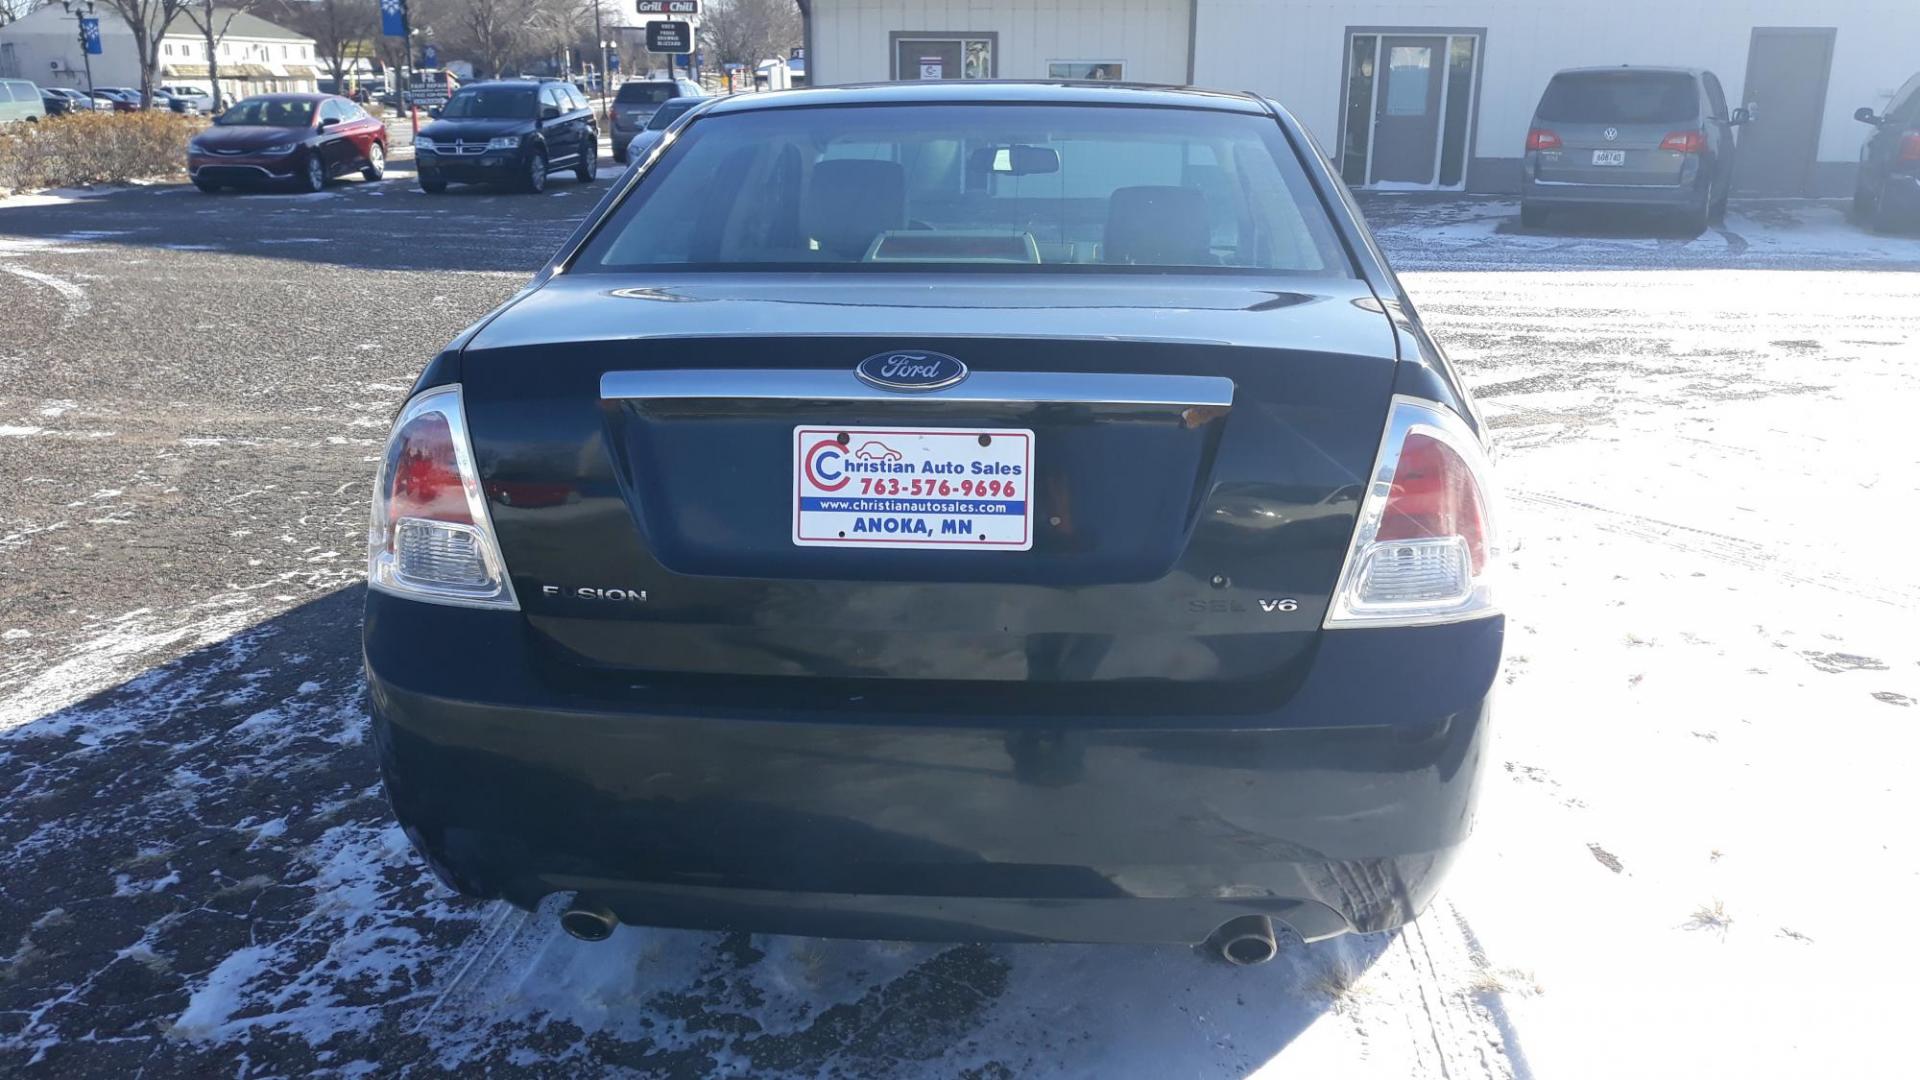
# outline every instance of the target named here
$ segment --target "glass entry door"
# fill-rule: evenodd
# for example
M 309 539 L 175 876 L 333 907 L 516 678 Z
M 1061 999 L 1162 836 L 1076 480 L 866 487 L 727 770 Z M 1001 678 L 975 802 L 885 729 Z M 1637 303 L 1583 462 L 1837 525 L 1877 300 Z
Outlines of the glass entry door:
M 1428 32 L 1352 32 L 1348 33 L 1346 99 L 1342 114 L 1341 165 L 1344 178 L 1353 186 L 1401 188 L 1462 188 L 1471 141 L 1481 36 L 1476 33 Z

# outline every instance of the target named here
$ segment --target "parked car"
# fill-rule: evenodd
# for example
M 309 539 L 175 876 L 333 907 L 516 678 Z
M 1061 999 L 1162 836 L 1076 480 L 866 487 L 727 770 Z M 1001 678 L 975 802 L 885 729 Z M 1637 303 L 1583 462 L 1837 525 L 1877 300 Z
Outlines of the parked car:
M 38 85 L 27 81 L 7 79 L 0 81 L 0 123 L 25 122 L 37 122 L 47 114 Z
M 610 107 L 609 125 L 616 163 L 625 164 L 629 160 L 627 148 L 632 138 L 644 129 L 656 109 L 666 102 L 680 97 L 701 98 L 707 95 L 697 83 L 687 79 L 672 79 L 634 80 L 620 84 Z
M 39 88 L 39 94 L 44 116 L 49 117 L 55 117 L 69 114 L 73 109 L 73 104 L 71 100 L 63 95 L 57 94 L 46 88 Z
M 552 893 L 572 893 L 561 922 L 580 938 L 603 939 L 619 923 L 881 938 L 1203 941 L 1242 964 L 1271 958 L 1279 923 L 1312 940 L 1403 925 L 1425 906 L 1471 826 L 1505 624 L 1490 588 L 1496 562 L 1483 425 L 1305 128 L 1277 105 L 1254 96 L 1139 87 L 947 82 L 719 98 L 691 114 L 654 165 L 597 208 L 531 284 L 431 361 L 396 419 L 375 484 L 364 631 L 374 739 L 393 809 L 419 853 L 453 889 L 530 908 Z
M 1876 128 L 1863 145 L 1852 209 L 1854 220 L 1873 228 L 1883 230 L 1920 224 L 1920 74 L 1913 75 L 1891 98 L 1884 115 L 1876 115 L 1869 106 L 1855 110 L 1855 119 Z
M 210 113 L 214 110 L 214 95 L 209 87 L 198 84 L 171 84 L 158 88 L 174 99 L 186 102 L 195 112 Z
M 311 193 L 322 190 L 329 179 L 357 171 L 369 182 L 383 177 L 387 144 L 386 127 L 354 103 L 338 96 L 315 94 L 272 94 L 250 97 L 233 104 L 189 143 L 188 164 L 193 183 L 203 192 L 214 193 L 227 186 L 243 187 L 266 182 L 290 182 Z
M 156 88 L 152 94 L 152 108 L 168 110 L 178 114 L 197 115 L 200 110 L 192 100 L 176 96 L 161 88 Z
M 1744 109 L 1729 110 L 1719 79 L 1709 70 L 1620 66 L 1563 70 L 1551 78 L 1533 117 L 1526 139 L 1521 212 L 1523 226 L 1542 226 L 1550 210 L 1567 207 L 1653 207 L 1675 212 L 1694 233 L 1723 217 L 1735 160 L 1734 128 L 1747 120 Z
M 637 162 L 643 158 L 653 145 L 663 138 L 666 130 L 674 121 L 706 99 L 691 97 L 680 97 L 665 102 L 654 112 L 643 129 L 630 140 L 624 154 L 620 155 L 616 160 Z
M 97 101 L 104 102 L 107 108 L 116 112 L 132 112 L 140 110 L 140 98 L 138 93 L 114 88 L 94 87 L 89 94 Z
M 65 87 L 40 87 L 44 106 L 48 96 L 60 98 L 66 103 L 66 113 L 85 112 L 109 107 L 79 90 Z M 47 114 L 56 115 L 50 107 Z
M 587 99 L 564 80 L 505 80 L 464 85 L 442 106 L 430 111 L 436 119 L 419 131 L 414 143 L 420 187 L 427 193 L 443 193 L 449 182 L 513 184 L 532 192 L 543 191 L 550 172 L 571 168 L 582 183 L 592 181 L 597 173 L 598 127 Z

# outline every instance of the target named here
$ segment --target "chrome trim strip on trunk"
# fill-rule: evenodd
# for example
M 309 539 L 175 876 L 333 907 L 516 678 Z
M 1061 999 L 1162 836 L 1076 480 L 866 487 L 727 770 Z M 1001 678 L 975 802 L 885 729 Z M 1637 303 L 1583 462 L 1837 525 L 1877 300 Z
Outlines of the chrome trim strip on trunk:
M 1212 376 L 1062 372 L 974 371 L 958 384 L 936 391 L 891 391 L 870 386 L 856 378 L 852 370 L 802 369 L 668 369 L 664 370 L 607 372 L 600 381 L 603 400 L 684 400 L 691 399 L 903 402 L 921 400 L 937 403 L 1066 403 L 1132 405 L 1232 406 L 1234 391 L 1232 379 Z

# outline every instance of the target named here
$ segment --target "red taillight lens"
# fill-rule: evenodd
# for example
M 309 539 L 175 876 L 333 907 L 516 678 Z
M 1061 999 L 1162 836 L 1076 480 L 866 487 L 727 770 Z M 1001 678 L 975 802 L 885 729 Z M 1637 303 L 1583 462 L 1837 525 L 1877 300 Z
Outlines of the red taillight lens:
M 1376 540 L 1387 541 L 1455 537 L 1465 540 L 1474 574 L 1484 573 L 1487 553 L 1485 507 L 1471 469 L 1455 450 L 1432 436 L 1416 432 L 1406 437 Z
M 1526 143 L 1527 151 L 1557 150 L 1562 148 L 1562 141 L 1556 133 L 1547 129 L 1533 128 L 1528 133 Z
M 429 412 L 412 417 L 393 437 L 393 463 L 388 508 L 391 519 L 415 518 L 472 525 L 473 520 L 462 483 L 451 429 L 443 413 Z
M 1704 133 L 1699 131 L 1670 132 L 1661 142 L 1659 149 L 1684 153 L 1702 153 L 1707 145 Z
M 406 404 L 392 431 L 374 495 L 368 542 L 368 587 L 391 595 L 437 603 L 518 610 L 517 602 L 488 519 L 466 432 L 460 387 L 447 384 L 424 392 Z
M 1389 416 L 1378 459 L 1357 514 L 1353 538 L 1323 624 L 1328 628 L 1445 623 L 1495 614 L 1492 584 L 1497 543 L 1491 509 L 1490 468 L 1478 434 L 1456 413 L 1435 403 L 1397 396 Z
M 1920 132 L 1909 132 L 1903 136 L 1898 154 L 1898 161 L 1920 161 Z

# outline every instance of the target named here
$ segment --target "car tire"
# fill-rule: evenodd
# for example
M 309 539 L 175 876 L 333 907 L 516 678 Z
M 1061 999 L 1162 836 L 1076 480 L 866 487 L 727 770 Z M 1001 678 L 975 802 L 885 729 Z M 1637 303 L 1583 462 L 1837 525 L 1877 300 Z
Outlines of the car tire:
M 623 166 L 627 165 L 629 161 L 627 151 L 620 145 L 617 135 L 614 141 L 614 148 L 612 151 L 612 158 L 615 164 Z
M 590 138 L 581 155 L 579 163 L 575 171 L 576 178 L 582 183 L 592 183 L 597 175 L 598 159 L 597 138 Z
M 447 188 L 447 181 L 438 176 L 424 173 L 419 176 L 419 184 L 422 191 L 429 194 L 437 194 L 445 192 Z
M 1543 206 L 1522 202 L 1520 209 L 1520 223 L 1523 228 L 1534 229 L 1543 227 L 1547 221 L 1549 211 Z
M 316 153 L 309 153 L 306 157 L 300 174 L 297 180 L 299 187 L 306 192 L 315 193 L 322 191 L 326 187 L 327 178 L 324 160 Z
M 1710 190 L 1701 194 L 1697 202 L 1679 211 L 1678 218 L 1679 232 L 1688 237 L 1696 237 L 1705 232 L 1711 224 L 1712 210 L 1712 200 Z
M 222 185 L 209 180 L 195 178 L 193 181 L 194 186 L 200 191 L 207 194 L 218 194 L 222 189 Z
M 522 179 L 522 186 L 528 192 L 538 194 L 545 190 L 547 172 L 547 158 L 543 152 L 536 150 L 528 156 L 525 174 Z
M 371 182 L 378 181 L 384 179 L 385 165 L 384 146 L 377 141 L 368 149 L 368 166 L 362 170 L 362 175 L 365 180 Z
M 1713 225 L 1724 225 L 1728 204 L 1729 194 L 1728 190 L 1723 190 L 1718 197 L 1712 200 L 1709 212 L 1709 222 Z

